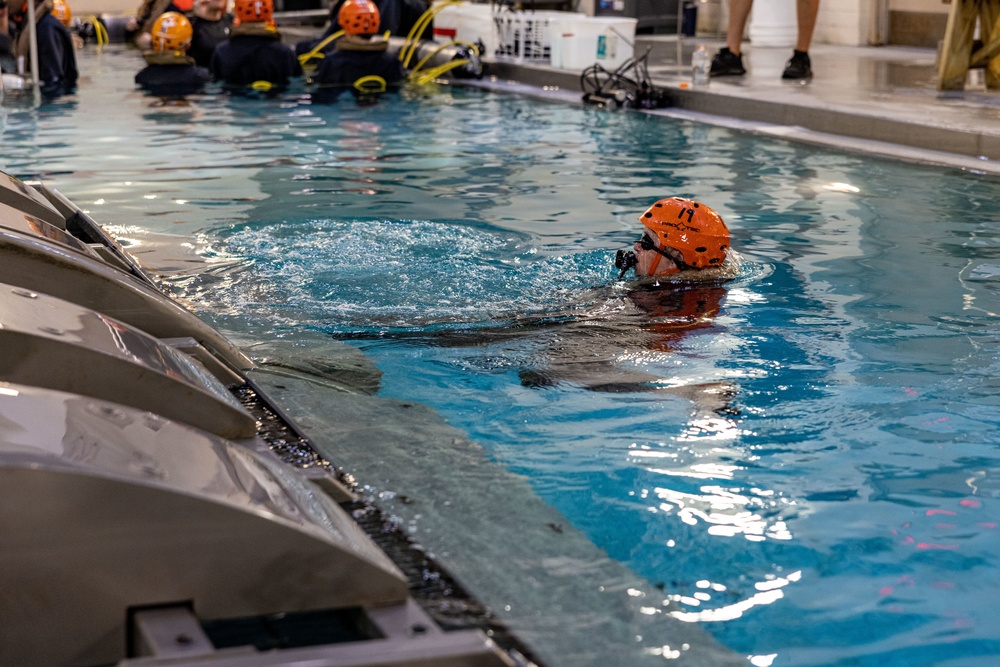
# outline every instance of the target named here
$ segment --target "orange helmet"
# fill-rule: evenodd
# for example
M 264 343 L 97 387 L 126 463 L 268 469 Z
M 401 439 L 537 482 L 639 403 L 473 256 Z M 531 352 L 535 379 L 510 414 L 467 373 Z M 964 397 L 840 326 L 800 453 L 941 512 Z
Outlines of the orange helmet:
M 672 273 L 685 268 L 702 269 L 721 265 L 725 262 L 730 244 L 730 232 L 720 215 L 709 206 L 678 196 L 657 201 L 639 217 L 655 243 L 653 248 L 662 255 L 670 256 L 671 252 L 663 253 L 660 249 L 671 249 L 675 256 L 679 254 L 683 264 L 661 273 Z M 658 275 L 655 265 L 659 263 L 655 259 L 647 275 Z
M 158 17 L 154 23 L 151 32 L 153 50 L 159 52 L 186 51 L 192 41 L 193 31 L 190 21 L 183 15 L 176 12 L 166 12 Z
M 271 23 L 273 20 L 273 0 L 235 0 L 234 11 L 236 17 L 240 23 L 262 22 Z
M 338 14 L 338 22 L 346 35 L 373 35 L 379 30 L 380 16 L 377 6 L 370 0 L 347 0 L 341 7 Z
M 69 27 L 71 22 L 72 14 L 70 7 L 64 0 L 54 0 L 53 6 L 51 13 L 54 17 L 58 19 L 63 26 Z

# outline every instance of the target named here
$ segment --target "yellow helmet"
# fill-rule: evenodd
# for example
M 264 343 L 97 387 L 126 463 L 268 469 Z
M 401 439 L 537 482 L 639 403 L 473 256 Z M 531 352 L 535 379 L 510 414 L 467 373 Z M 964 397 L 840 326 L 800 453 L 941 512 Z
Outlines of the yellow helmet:
M 61 22 L 62 26 L 69 27 L 72 19 L 72 13 L 68 3 L 64 0 L 54 0 L 51 14 Z
M 186 51 L 192 41 L 193 31 L 191 24 L 187 18 L 178 12 L 166 12 L 158 17 L 154 23 L 151 33 L 153 50 L 159 52 Z

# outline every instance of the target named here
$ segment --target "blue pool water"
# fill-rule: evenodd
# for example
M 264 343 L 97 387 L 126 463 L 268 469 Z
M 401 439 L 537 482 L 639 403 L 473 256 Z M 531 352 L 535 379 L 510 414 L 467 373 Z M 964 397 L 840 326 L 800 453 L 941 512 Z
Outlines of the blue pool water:
M 3 169 L 25 177 L 39 175 L 115 229 L 177 234 L 218 265 L 199 277 L 176 278 L 172 285 L 218 327 L 263 339 L 318 331 L 358 346 L 383 370 L 381 395 L 426 403 L 477 441 L 601 548 L 662 591 L 643 612 L 701 626 L 754 665 L 993 665 L 1000 652 L 1000 625 L 992 608 L 1000 586 L 997 502 L 1000 494 L 1000 354 L 1000 183 L 991 177 L 758 139 L 724 129 L 639 115 L 616 114 L 462 90 L 408 92 L 366 109 L 347 103 L 316 105 L 300 94 L 269 101 L 196 97 L 185 106 L 165 105 L 130 90 L 134 53 L 112 51 L 80 58 L 90 77 L 76 97 L 37 110 L 7 109 L 2 116 Z M 745 263 L 726 286 L 639 293 L 614 280 L 613 253 L 638 238 L 638 215 L 655 199 L 676 194 L 698 198 L 723 214 Z

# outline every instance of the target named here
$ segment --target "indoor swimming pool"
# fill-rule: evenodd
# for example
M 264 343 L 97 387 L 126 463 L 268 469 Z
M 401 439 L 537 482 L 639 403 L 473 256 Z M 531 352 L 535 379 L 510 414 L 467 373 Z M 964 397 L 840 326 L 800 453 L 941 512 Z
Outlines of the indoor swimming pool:
M 379 396 L 405 406 L 424 404 L 482 448 L 486 460 L 527 485 L 554 513 L 525 515 L 494 478 L 450 461 L 446 441 L 431 452 L 382 450 L 370 461 L 337 460 L 400 517 L 418 541 L 460 573 L 521 563 L 534 540 L 586 539 L 639 584 L 593 588 L 595 604 L 584 618 L 541 580 L 504 582 L 501 575 L 472 589 L 554 666 L 681 664 L 702 631 L 746 665 L 992 666 L 1000 652 L 1000 626 L 991 607 L 1000 587 L 1000 352 L 1000 182 L 996 177 L 820 149 L 693 123 L 447 88 L 405 91 L 366 108 L 348 100 L 318 105 L 297 91 L 275 99 L 240 99 L 208 94 L 169 104 L 133 91 L 132 78 L 142 61 L 133 50 L 82 53 L 80 93 L 34 110 L 14 105 L 0 110 L 1 169 L 59 189 L 168 276 L 167 285 L 202 317 L 239 341 L 279 341 L 294 358 L 300 338 L 336 340 L 361 350 L 382 372 Z M 653 291 L 615 280 L 614 251 L 630 246 L 641 233 L 637 218 L 654 200 L 675 194 L 698 199 L 724 216 L 743 261 L 737 279 L 724 284 Z M 545 561 L 546 571 L 582 587 L 605 571 L 568 556 Z M 502 531 L 484 525 L 476 506 L 501 514 Z M 406 498 L 397 487 L 394 466 L 406 466 Z M 464 518 L 461 536 L 445 535 L 454 517 Z

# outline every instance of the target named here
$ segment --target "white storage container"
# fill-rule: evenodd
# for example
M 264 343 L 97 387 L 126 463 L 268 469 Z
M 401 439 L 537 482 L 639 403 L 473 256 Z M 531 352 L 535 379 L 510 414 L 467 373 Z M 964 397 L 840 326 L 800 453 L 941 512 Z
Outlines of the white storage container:
M 482 42 L 485 48 L 481 56 L 490 57 L 496 53 L 498 43 L 496 25 L 490 4 L 461 3 L 463 4 L 446 6 L 434 17 L 433 26 L 434 40 L 439 43 L 445 43 L 455 40 L 473 43 Z
M 495 18 L 498 38 L 497 57 L 509 58 L 518 61 L 550 61 L 553 39 L 552 26 L 555 22 L 569 18 L 587 18 L 582 13 L 551 11 L 512 11 L 504 10 L 496 13 Z
M 634 44 L 637 19 L 612 17 L 582 17 L 562 18 L 552 23 L 552 37 L 551 64 L 562 69 L 582 70 L 596 63 L 609 70 L 614 70 L 634 55 Z

